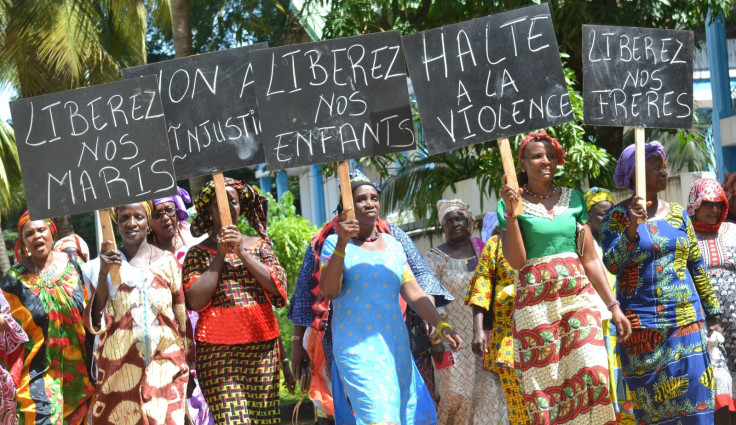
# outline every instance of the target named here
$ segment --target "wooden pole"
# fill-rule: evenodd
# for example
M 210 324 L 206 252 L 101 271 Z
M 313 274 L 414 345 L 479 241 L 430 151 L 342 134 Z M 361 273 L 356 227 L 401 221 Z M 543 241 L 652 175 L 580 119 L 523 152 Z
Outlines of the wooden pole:
M 639 204 L 643 204 L 646 209 L 646 193 L 645 160 L 645 131 L 644 127 L 635 127 L 635 195 L 641 197 Z M 638 224 L 642 224 L 646 222 L 640 219 Z
M 504 173 L 507 179 L 507 183 L 513 188 L 518 190 L 519 187 L 515 167 L 513 160 L 513 157 L 508 138 L 499 138 L 498 142 Z M 524 212 L 524 210 L 522 202 L 518 202 L 510 213 L 514 216 L 518 216 Z
M 217 172 L 212 174 L 215 187 L 215 192 L 221 225 L 222 228 L 233 224 L 229 208 L 229 203 L 222 172 Z
M 344 160 L 338 162 L 338 174 L 340 181 L 340 186 L 342 205 L 345 216 L 345 218 L 355 219 L 355 213 L 353 207 L 352 189 L 351 188 L 349 172 L 350 171 L 348 162 Z
M 112 223 L 110 211 L 109 209 L 98 209 L 103 242 L 101 246 L 101 250 L 116 250 L 117 248 L 115 240 L 115 234 Z M 122 283 L 119 265 L 112 265 L 109 272 L 112 285 L 117 286 Z M 105 242 L 110 240 L 111 245 Z

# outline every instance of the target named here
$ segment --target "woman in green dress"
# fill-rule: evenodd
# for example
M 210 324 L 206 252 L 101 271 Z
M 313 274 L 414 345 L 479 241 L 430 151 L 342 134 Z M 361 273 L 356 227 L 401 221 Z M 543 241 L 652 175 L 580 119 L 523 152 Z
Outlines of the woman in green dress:
M 520 371 L 523 396 L 533 424 L 604 424 L 616 422 L 609 394 L 609 374 L 601 321 L 601 310 L 595 306 L 595 294 L 591 281 L 610 311 L 624 341 L 630 333 L 630 324 L 621 311 L 609 287 L 603 266 L 597 254 L 587 225 L 588 217 L 583 195 L 573 189 L 556 187 L 552 181 L 558 165 L 564 165 L 564 152 L 558 142 L 543 131 L 526 135 L 519 147 L 519 160 L 522 170 L 518 178 L 523 190 L 513 188 L 504 181 L 501 191 L 502 199 L 498 204 L 499 227 L 502 231 L 502 250 L 509 264 L 519 272 L 515 281 L 514 322 L 515 367 Z M 519 202 L 523 203 L 524 213 L 516 217 L 511 213 Z M 576 232 L 584 232 L 579 250 L 576 243 Z

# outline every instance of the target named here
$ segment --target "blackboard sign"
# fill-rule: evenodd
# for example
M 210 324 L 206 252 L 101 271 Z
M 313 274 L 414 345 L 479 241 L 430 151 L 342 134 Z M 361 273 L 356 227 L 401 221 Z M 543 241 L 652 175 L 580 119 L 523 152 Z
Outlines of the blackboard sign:
M 584 120 L 586 124 L 601 126 L 634 126 L 664 128 L 692 128 L 693 117 L 693 32 L 687 31 L 644 28 L 583 25 L 583 70 Z
M 156 77 L 150 76 L 18 100 L 10 103 L 10 107 L 28 206 L 32 219 L 38 219 L 85 212 L 118 205 L 174 195 L 176 191 L 176 181 L 167 140 L 163 108 L 157 89 Z
M 251 53 L 256 83 L 256 93 L 262 126 L 262 138 L 269 169 L 280 169 L 385 154 L 413 149 L 416 143 L 415 131 L 412 119 L 400 36 L 399 32 L 383 32 L 353 37 L 260 50 Z
M 253 71 L 250 61 L 251 50 L 267 48 L 266 42 L 253 45 L 156 63 L 122 70 L 125 78 L 133 78 L 145 75 L 157 75 L 166 118 L 168 136 L 177 177 L 182 179 L 235 169 L 265 162 L 260 137 L 260 127 L 254 89 Z
M 425 138 L 430 153 L 438 153 L 486 141 L 518 134 L 571 121 L 573 115 L 548 4 L 541 4 L 446 26 L 402 37 L 412 84 L 416 97 Z

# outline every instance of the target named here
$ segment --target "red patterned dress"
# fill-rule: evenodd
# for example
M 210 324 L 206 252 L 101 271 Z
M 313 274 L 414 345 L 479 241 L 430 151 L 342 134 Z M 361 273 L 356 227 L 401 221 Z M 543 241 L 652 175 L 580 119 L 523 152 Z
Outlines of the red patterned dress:
M 576 225 L 587 223 L 588 216 L 582 193 L 563 187 L 560 199 L 550 212 L 539 204 L 523 201 L 525 212 L 518 217 L 528 261 L 519 272 L 515 284 L 513 327 L 514 343 L 514 367 L 520 371 L 523 396 L 532 424 L 600 424 L 615 423 L 615 416 L 609 395 L 609 372 L 600 311 L 595 305 L 595 292 L 586 276 L 575 246 Z M 505 203 L 501 199 L 498 204 L 499 228 L 504 230 L 506 226 Z
M 280 295 L 273 298 L 259 285 L 238 256 L 231 252 L 226 256 L 214 296 L 209 304 L 199 311 L 200 316 L 195 334 L 197 343 L 196 358 L 198 380 L 216 424 L 280 424 L 279 399 L 279 386 L 280 368 L 278 344 L 279 328 L 272 308 L 286 306 L 286 273 L 266 241 L 262 239 L 246 250 L 267 266 L 274 282 L 279 289 Z M 185 258 L 183 270 L 183 281 L 187 290 L 209 266 L 216 254 L 215 250 L 200 244 L 190 248 Z

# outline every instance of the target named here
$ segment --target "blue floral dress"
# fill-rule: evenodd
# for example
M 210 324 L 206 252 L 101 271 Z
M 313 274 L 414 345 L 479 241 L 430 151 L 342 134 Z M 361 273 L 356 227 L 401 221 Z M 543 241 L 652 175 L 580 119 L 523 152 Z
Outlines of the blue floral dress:
M 401 246 L 391 235 L 382 234 L 387 248 L 383 251 L 366 251 L 351 242 L 345 249 L 342 292 L 332 303 L 333 312 L 332 321 L 333 352 L 332 381 L 335 406 L 335 419 L 337 425 L 356 423 L 362 425 L 385 423 L 404 425 L 413 424 L 435 424 L 437 420 L 434 404 L 412 358 L 407 330 L 404 323 L 398 300 L 401 284 L 414 279 Z M 326 267 L 332 256 L 338 235 L 331 235 L 325 241 L 321 254 L 321 268 Z M 350 404 L 342 397 L 338 394 L 347 394 Z

